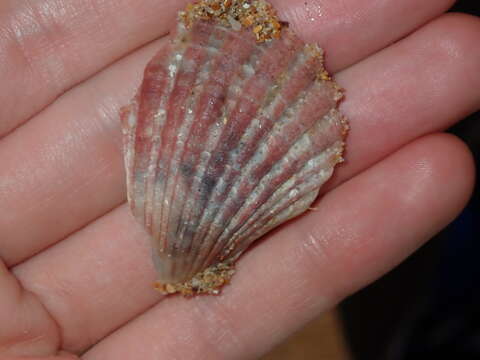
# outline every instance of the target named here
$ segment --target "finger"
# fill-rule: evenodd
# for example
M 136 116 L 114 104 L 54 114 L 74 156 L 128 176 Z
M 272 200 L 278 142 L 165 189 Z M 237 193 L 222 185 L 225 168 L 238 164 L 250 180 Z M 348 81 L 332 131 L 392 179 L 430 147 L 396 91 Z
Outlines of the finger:
M 372 281 L 397 264 L 455 217 L 467 200 L 473 186 L 474 169 L 471 157 L 465 146 L 455 138 L 445 135 L 433 135 L 408 145 L 395 154 L 326 195 L 317 212 L 312 212 L 272 235 L 240 260 L 237 273 L 231 284 L 220 297 L 200 297 L 190 300 L 179 297 L 169 298 L 107 338 L 84 355 L 85 360 L 112 358 L 137 359 L 139 347 L 145 360 L 161 357 L 188 359 L 236 359 L 257 358 L 321 312 L 331 307 L 347 295 Z
M 160 294 L 153 290 L 156 275 L 151 258 L 149 243 L 144 231 L 131 215 L 127 206 L 123 205 L 45 252 L 14 268 L 14 272 L 21 280 L 25 287 L 37 295 L 51 314 L 58 322 L 62 336 L 62 344 L 64 349 L 74 352 L 81 352 L 123 324 L 144 311 L 161 299 Z
M 444 12 L 453 5 L 454 1 L 380 1 L 361 0 L 353 1 L 306 0 L 276 0 L 275 4 L 283 18 L 292 24 L 293 29 L 308 42 L 318 42 L 327 52 L 327 69 L 335 72 L 349 66 L 412 32 L 416 29 Z
M 76 1 L 50 0 L 33 1 L 21 0 L 7 0 L 0 5 L 0 57 L 2 64 L 0 75 L 2 82 L 0 118 L 0 136 L 9 132 L 50 103 L 63 92 L 139 46 L 167 33 L 176 12 L 187 1 L 167 0 L 145 0 L 140 3 L 124 0 L 88 0 Z
M 381 159 L 411 139 L 436 131 L 443 131 L 471 113 L 480 109 L 480 92 L 471 90 L 480 87 L 480 47 L 472 51 L 472 45 L 480 36 L 480 19 L 468 15 L 448 14 L 420 30 L 412 36 L 338 74 L 336 80 L 347 88 L 346 100 L 341 104 L 341 109 L 352 121 L 348 141 L 347 155 L 348 165 L 342 167 L 335 173 L 334 178 L 323 191 L 330 189 Z
M 86 0 L 67 3 L 59 0 L 25 1 L 10 0 L 3 3 L 0 9 L 0 51 L 3 55 L 0 77 L 7 91 L 0 92 L 0 101 L 3 105 L 0 111 L 0 136 L 7 133 L 54 100 L 60 94 L 93 74 L 112 62 L 136 48 L 167 32 L 176 13 L 187 1 L 161 0 L 145 0 L 139 5 L 128 0 L 114 1 Z M 328 61 L 334 70 L 352 63 L 396 40 L 447 9 L 455 1 L 451 0 L 425 0 L 420 3 L 414 0 L 399 1 L 391 0 L 374 3 L 366 1 L 350 0 L 339 2 L 326 1 L 278 0 L 272 2 L 279 7 L 280 14 L 294 26 L 305 39 L 318 41 L 333 49 Z M 321 25 L 323 30 L 319 33 L 316 27 Z
M 4 159 L 0 172 L 0 209 L 6 216 L 0 218 L 0 223 L 5 239 L 0 252 L 8 264 L 14 264 L 51 245 L 109 210 L 125 199 L 120 131 L 118 121 L 118 108 L 128 102 L 138 81 L 144 64 L 157 47 L 153 45 L 117 64 L 62 98 L 56 105 L 0 143 L 0 158 Z M 335 185 L 417 136 L 449 126 L 459 117 L 479 107 L 479 93 L 471 90 L 480 87 L 480 50 L 476 45 L 480 30 L 480 22 L 476 19 L 461 15 L 449 15 L 432 22 L 416 33 L 365 61 L 339 74 L 339 81 L 348 91 L 342 109 L 351 121 L 352 130 L 348 142 L 347 164 L 335 176 Z M 381 131 L 382 136 L 370 136 Z
M 93 83 L 78 88 L 70 95 L 59 100 L 58 106 L 47 109 L 35 120 L 30 122 L 0 142 L 0 157 L 2 161 L 0 172 L 0 222 L 3 238 L 0 254 L 10 266 L 29 257 L 54 243 L 125 201 L 124 173 L 118 113 L 120 104 L 129 102 L 134 87 L 141 75 L 143 61 L 154 54 L 158 46 L 158 42 L 143 49 L 99 75 Z M 121 84 L 132 84 L 123 88 Z
M 0 259 L 0 359 L 9 356 L 45 356 L 56 352 L 60 342 L 58 329 L 54 321 L 35 297 L 31 293 L 24 291 L 18 282 L 11 274 Z

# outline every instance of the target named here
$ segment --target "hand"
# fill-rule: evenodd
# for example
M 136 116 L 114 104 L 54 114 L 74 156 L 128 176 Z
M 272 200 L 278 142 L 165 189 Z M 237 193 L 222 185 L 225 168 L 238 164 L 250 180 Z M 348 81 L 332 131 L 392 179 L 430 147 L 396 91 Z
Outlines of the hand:
M 480 107 L 480 47 L 480 19 L 460 14 L 443 14 L 454 0 L 387 0 L 383 1 L 273 0 L 280 14 L 305 40 L 318 42 L 327 52 L 327 67 L 347 93 L 341 108 L 350 120 L 351 130 L 347 145 L 346 163 L 341 166 L 313 210 L 273 232 L 239 260 L 233 283 L 225 288 L 222 295 L 185 299 L 178 296 L 163 298 L 151 288 L 155 278 L 147 242 L 126 207 L 118 108 L 128 103 L 140 81 L 145 62 L 161 47 L 178 10 L 186 1 L 168 0 L 6 0 L 0 7 L 0 135 L 0 237 L 0 348 L 0 360 L 30 355 L 44 359 L 69 359 L 63 350 L 87 359 L 237 359 L 256 358 L 323 311 L 388 271 L 439 231 L 458 214 L 470 196 L 475 172 L 469 151 L 456 137 L 439 133 Z

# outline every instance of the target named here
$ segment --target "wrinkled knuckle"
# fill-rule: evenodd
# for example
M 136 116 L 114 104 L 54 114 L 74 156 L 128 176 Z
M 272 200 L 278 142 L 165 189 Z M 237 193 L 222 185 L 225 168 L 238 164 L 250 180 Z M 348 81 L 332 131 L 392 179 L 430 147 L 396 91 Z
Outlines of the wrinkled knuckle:
M 65 42 L 65 26 L 58 18 L 56 11 L 60 11 L 54 6 L 50 7 L 40 2 L 34 2 L 32 3 L 22 4 L 17 7 L 10 9 L 3 17 L 0 27 L 0 47 L 18 67 L 20 62 L 24 68 L 29 69 L 29 73 L 33 74 L 37 74 L 47 83 L 57 79 L 61 73 L 62 74 L 67 70 L 66 65 L 58 52 L 58 48 L 63 48 L 67 46 Z

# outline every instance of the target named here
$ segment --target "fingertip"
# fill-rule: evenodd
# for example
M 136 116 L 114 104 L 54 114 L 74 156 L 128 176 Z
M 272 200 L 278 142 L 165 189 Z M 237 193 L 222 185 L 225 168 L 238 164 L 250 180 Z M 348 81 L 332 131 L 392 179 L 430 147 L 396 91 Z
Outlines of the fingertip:
M 450 12 L 452 13 L 447 13 L 440 17 L 435 20 L 439 26 L 445 27 L 446 31 L 445 36 L 453 36 L 457 40 L 457 36 L 460 35 L 460 40 L 463 38 L 469 41 L 471 40 L 477 42 L 480 35 L 480 18 L 476 16 L 469 14 L 457 12 Z
M 472 155 L 465 143 L 453 135 L 436 133 L 417 139 L 328 193 L 319 202 L 320 211 L 299 219 L 303 226 L 290 230 L 293 235 L 296 230 L 298 237 L 307 239 L 302 264 L 307 267 L 303 277 L 312 274 L 311 287 L 320 286 L 323 293 L 327 291 L 325 284 L 328 277 L 336 277 L 336 283 L 329 288 L 332 298 L 341 299 L 374 280 L 399 263 L 455 219 L 464 207 L 470 197 L 474 185 L 475 171 Z M 319 268 L 323 270 L 321 277 L 315 269 Z
M 455 93 L 452 93 L 452 97 L 459 96 L 463 96 L 467 93 L 466 99 L 471 99 L 468 107 L 464 107 L 467 112 L 463 112 L 460 116 L 465 116 L 473 109 L 480 107 L 480 92 L 471 90 L 480 88 L 480 46 L 477 45 L 480 38 L 480 18 L 475 16 L 461 13 L 448 13 L 436 19 L 425 28 L 429 41 L 427 46 L 437 50 L 438 58 L 436 61 L 441 61 L 445 63 L 444 68 L 450 66 L 453 68 L 461 69 L 457 76 L 457 83 L 462 85 L 460 90 Z M 438 76 L 439 78 L 443 75 L 439 72 Z
M 472 152 L 465 142 L 455 135 L 448 133 L 431 134 L 420 140 L 426 142 L 431 153 L 432 168 L 436 174 L 433 174 L 432 179 L 443 179 L 442 183 L 444 192 L 452 191 L 450 211 L 449 217 L 453 220 L 464 207 L 470 198 L 475 187 L 476 171 L 475 161 Z

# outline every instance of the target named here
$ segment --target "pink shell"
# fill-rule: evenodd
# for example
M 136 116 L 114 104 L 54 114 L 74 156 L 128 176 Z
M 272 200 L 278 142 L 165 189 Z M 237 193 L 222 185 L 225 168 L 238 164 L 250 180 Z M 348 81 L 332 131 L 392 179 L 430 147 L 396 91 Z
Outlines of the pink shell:
M 230 264 L 254 241 L 273 228 L 307 210 L 318 194 L 320 188 L 332 175 L 335 165 L 341 161 L 347 127 L 345 120 L 336 108 L 342 94 L 326 74 L 322 62 L 321 50 L 317 46 L 305 45 L 289 28 L 283 29 L 281 39 L 259 43 L 250 29 L 235 30 L 211 21 L 197 21 L 188 29 L 180 20 L 170 42 L 147 65 L 141 89 L 122 115 L 125 144 L 125 162 L 127 173 L 128 198 L 133 214 L 151 236 L 155 263 L 161 284 L 186 283 L 199 273 L 220 263 Z

